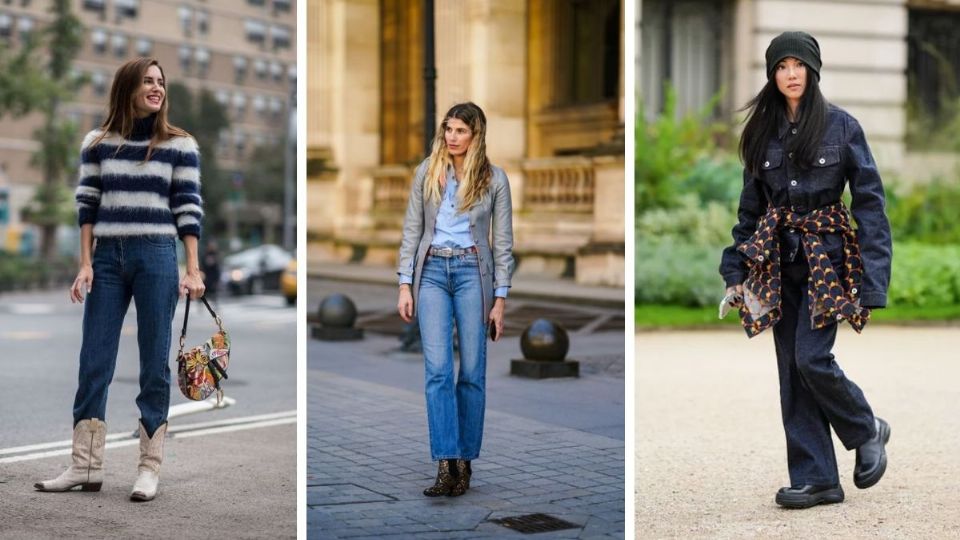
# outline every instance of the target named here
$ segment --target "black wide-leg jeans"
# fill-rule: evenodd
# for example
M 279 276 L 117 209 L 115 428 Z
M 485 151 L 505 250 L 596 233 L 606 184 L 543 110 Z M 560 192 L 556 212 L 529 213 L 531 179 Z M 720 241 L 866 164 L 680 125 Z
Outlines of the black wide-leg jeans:
M 831 425 L 847 451 L 859 447 L 875 435 L 874 415 L 860 388 L 846 377 L 831 353 L 838 327 L 835 323 L 814 331 L 811 327 L 807 289 L 808 266 L 801 256 L 797 261 L 782 265 L 782 317 L 773 329 L 778 363 L 782 416 L 786 439 L 787 456 L 791 485 L 797 487 L 808 484 L 819 485 L 839 484 L 836 458 L 830 431 Z

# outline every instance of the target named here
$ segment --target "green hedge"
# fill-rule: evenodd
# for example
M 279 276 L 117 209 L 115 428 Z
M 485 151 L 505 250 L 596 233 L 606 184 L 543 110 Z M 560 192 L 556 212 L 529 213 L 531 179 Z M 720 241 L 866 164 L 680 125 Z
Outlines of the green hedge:
M 31 258 L 30 259 L 0 251 L 0 292 L 16 291 L 36 288 L 63 283 L 68 283 L 72 278 L 71 273 L 76 273 L 76 265 L 71 260 L 59 258 L 52 263 L 44 263 L 39 260 Z
M 635 303 L 640 304 L 671 304 L 685 306 L 715 306 L 722 296 L 724 286 L 718 270 L 722 245 L 694 245 L 675 238 L 642 239 L 638 234 L 636 248 Z M 898 241 L 894 247 L 892 274 L 888 297 L 888 305 L 917 308 L 960 304 L 960 245 L 937 245 Z

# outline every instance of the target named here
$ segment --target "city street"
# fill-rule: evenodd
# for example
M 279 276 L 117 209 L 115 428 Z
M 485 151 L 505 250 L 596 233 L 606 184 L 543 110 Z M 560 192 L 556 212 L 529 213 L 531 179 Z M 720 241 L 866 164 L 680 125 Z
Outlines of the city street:
M 957 380 L 960 374 L 956 351 L 960 345 L 960 332 L 954 327 L 905 327 L 869 325 L 860 336 L 845 326 L 840 332 L 834 352 L 845 373 L 862 388 L 876 415 L 888 420 L 892 428 L 886 474 L 876 486 L 859 491 L 851 481 L 856 452 L 846 452 L 834 437 L 845 503 L 802 510 L 784 510 L 773 502 L 777 489 L 789 484 L 773 340 L 770 331 L 750 341 L 740 329 L 708 331 L 648 332 L 636 334 L 636 502 L 636 530 L 652 538 L 960 538 L 960 499 L 956 487 L 960 441 Z
M 551 538 L 621 538 L 624 530 L 623 469 L 624 402 L 622 310 L 525 299 L 519 294 L 507 301 L 507 335 L 498 343 L 488 342 L 487 407 L 483 448 L 468 493 L 460 498 L 425 498 L 420 492 L 432 483 L 437 467 L 430 460 L 423 392 L 423 360 L 421 354 L 401 352 L 395 286 L 319 279 L 309 279 L 309 310 L 314 313 L 322 298 L 335 292 L 349 295 L 358 305 L 359 325 L 368 329 L 364 340 L 348 342 L 308 341 L 308 528 L 310 538 L 386 537 L 449 538 L 509 537 L 521 535 L 492 520 L 541 512 L 572 523 L 575 527 L 537 536 Z M 581 360 L 580 379 L 527 380 L 509 376 L 509 359 L 522 357 L 518 341 L 522 321 L 534 315 L 564 320 L 570 325 L 571 359 Z
M 0 435 L 0 537 L 103 536 L 105 530 L 141 534 L 147 536 L 209 537 L 212 529 L 232 537 L 295 537 L 296 486 L 296 313 L 278 294 L 221 299 L 218 311 L 233 342 L 225 394 L 236 402 L 228 408 L 171 418 L 158 500 L 132 509 L 126 498 L 136 474 L 137 445 L 130 436 L 137 427 L 138 360 L 136 314 L 133 302 L 125 320 L 115 376 L 111 385 L 107 411 L 108 441 L 105 461 L 106 479 L 102 493 L 48 494 L 33 492 L 33 482 L 54 477 L 69 463 L 73 397 L 77 382 L 77 359 L 81 336 L 82 306 L 70 304 L 65 290 L 0 295 L 0 370 L 0 408 L 2 419 Z M 205 309 L 192 303 L 187 346 L 201 344 L 217 327 Z M 183 318 L 182 300 L 175 315 L 171 369 L 175 372 L 176 344 Z M 189 402 L 181 394 L 174 379 L 171 394 L 172 411 Z M 203 508 L 203 520 L 197 519 L 195 508 Z

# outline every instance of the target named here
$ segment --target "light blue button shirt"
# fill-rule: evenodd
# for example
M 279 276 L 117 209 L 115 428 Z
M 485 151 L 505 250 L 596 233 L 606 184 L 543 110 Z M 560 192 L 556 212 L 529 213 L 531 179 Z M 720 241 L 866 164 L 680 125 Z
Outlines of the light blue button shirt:
M 448 173 L 447 180 L 439 210 L 437 215 L 432 247 L 468 248 L 475 245 L 471 237 L 470 230 L 469 216 L 468 212 L 458 212 L 457 188 L 459 184 L 454 175 Z M 494 292 L 495 297 L 507 297 L 509 287 L 497 287 Z M 412 284 L 412 276 L 400 275 L 400 284 Z

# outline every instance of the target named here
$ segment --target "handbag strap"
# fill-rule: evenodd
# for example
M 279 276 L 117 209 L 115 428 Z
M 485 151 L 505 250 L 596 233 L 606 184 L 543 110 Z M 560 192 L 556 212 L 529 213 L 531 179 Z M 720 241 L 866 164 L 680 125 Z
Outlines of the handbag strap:
M 191 298 L 187 294 L 184 316 L 183 325 L 179 342 L 179 348 L 178 357 L 182 355 L 186 337 Z M 218 315 L 213 309 L 207 300 L 204 295 L 200 297 L 200 299 L 206 307 L 209 312 L 214 319 L 221 333 L 224 332 L 221 318 Z

